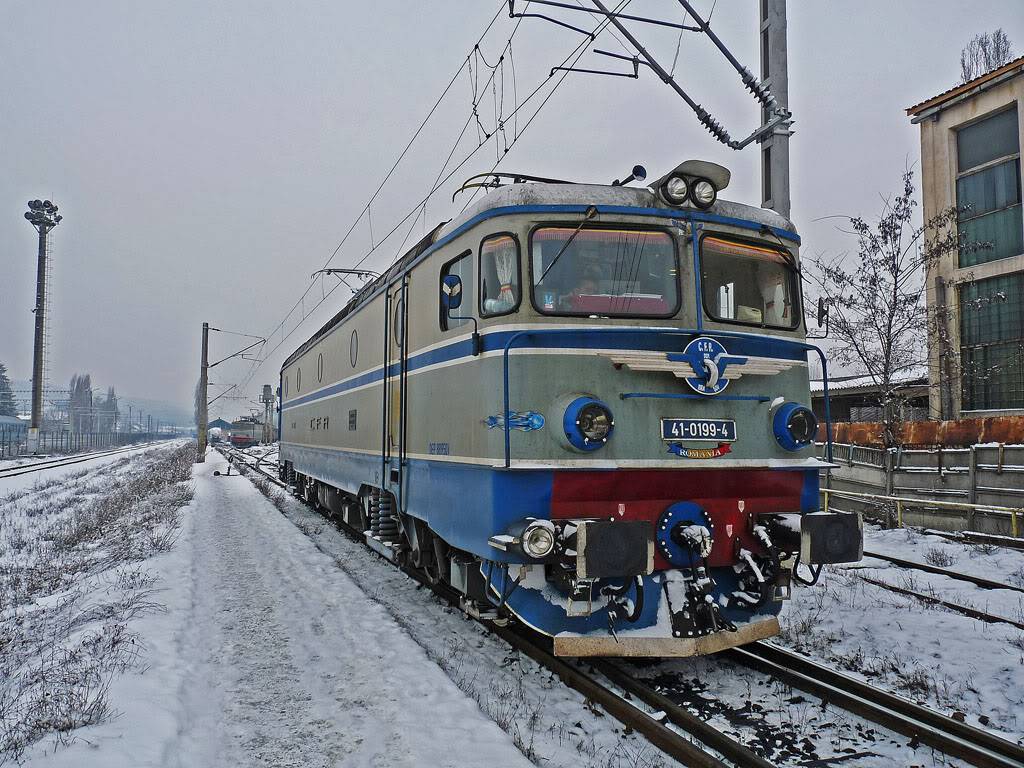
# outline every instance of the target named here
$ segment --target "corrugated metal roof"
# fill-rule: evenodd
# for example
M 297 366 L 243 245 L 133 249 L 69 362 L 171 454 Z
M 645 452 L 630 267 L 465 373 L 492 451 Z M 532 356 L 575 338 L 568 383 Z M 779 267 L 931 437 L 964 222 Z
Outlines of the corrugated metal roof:
M 906 109 L 907 116 L 914 116 L 930 108 L 941 104 L 1005 74 L 1010 72 L 1015 68 L 1021 68 L 1024 72 L 1024 55 L 1000 67 L 963 84 L 951 88 L 939 94 Z
M 839 378 L 829 378 L 829 393 L 831 397 L 839 394 L 851 394 L 859 391 L 864 392 L 877 391 L 878 387 L 870 375 L 866 374 Z M 894 376 L 894 381 L 904 387 L 910 387 L 928 384 L 928 371 L 926 366 L 915 366 L 915 367 Z M 822 394 L 824 389 L 822 380 L 810 380 L 810 389 L 813 395 Z

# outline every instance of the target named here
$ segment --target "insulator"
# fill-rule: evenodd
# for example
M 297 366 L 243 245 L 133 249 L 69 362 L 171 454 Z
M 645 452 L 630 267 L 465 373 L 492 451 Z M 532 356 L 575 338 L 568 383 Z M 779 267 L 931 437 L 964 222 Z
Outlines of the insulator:
M 699 120 L 706 129 L 722 143 L 728 144 L 730 140 L 729 134 L 720 123 L 711 116 L 701 105 L 696 105 L 696 113 Z
M 770 111 L 776 108 L 775 100 L 771 93 L 770 88 L 761 82 L 748 70 L 744 69 L 741 76 L 744 85 L 755 97 L 762 105 Z

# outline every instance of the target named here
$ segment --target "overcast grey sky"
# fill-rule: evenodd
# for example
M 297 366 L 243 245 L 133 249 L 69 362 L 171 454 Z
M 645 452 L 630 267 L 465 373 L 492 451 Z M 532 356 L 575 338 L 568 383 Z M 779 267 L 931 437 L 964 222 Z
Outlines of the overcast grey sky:
M 260 335 L 271 333 L 331 254 L 415 128 L 461 63 L 500 4 L 496 0 L 228 2 L 173 1 L 16 3 L 7 1 L 0 31 L 2 116 L 0 123 L 0 357 L 15 378 L 30 378 L 36 235 L 22 216 L 27 199 L 49 197 L 59 204 L 66 219 L 54 232 L 50 379 L 57 386 L 79 370 L 127 395 L 189 403 L 198 371 L 200 323 Z M 918 162 L 918 136 L 903 109 L 957 83 L 960 49 L 974 33 L 1004 27 L 1019 54 L 1024 48 L 1024 17 L 1019 0 L 966 3 L 949 0 L 789 0 L 794 218 L 808 250 L 838 252 L 852 245 L 825 215 L 875 213 L 880 194 L 895 189 L 905 164 Z M 641 162 L 654 178 L 691 156 L 724 163 L 734 171 L 727 198 L 758 203 L 758 152 L 723 149 L 704 132 L 684 103 L 648 72 L 638 81 L 570 74 L 499 167 L 583 181 L 609 181 Z M 428 191 L 470 110 L 472 90 L 466 70 L 371 209 L 376 241 Z M 738 138 L 747 135 L 758 119 L 754 104 L 707 38 L 685 34 L 675 70 L 681 83 Z M 532 18 L 522 23 L 512 40 L 519 101 L 580 41 L 577 34 Z M 757 73 L 756 0 L 718 0 L 712 24 L 741 60 Z M 275 379 L 281 359 L 345 301 L 340 290 L 282 344 L 251 380 L 249 394 Z M 661 60 L 671 64 L 678 39 L 671 32 L 633 26 Z M 365 217 L 332 264 L 348 266 L 370 249 Z M 514 24 L 503 12 L 480 48 L 493 65 Z M 679 20 L 682 10 L 672 0 L 634 0 L 629 11 Z M 456 213 L 448 187 L 427 204 L 428 226 Z M 492 142 L 479 151 L 451 181 L 490 169 L 496 159 Z M 216 382 L 243 380 L 251 364 L 234 360 L 214 370 Z M 394 259 L 406 227 L 366 262 L 378 270 Z M 213 334 L 211 357 L 225 356 L 245 343 L 242 338 Z M 506 115 L 513 110 L 511 59 L 504 66 Z M 494 120 L 494 98 L 488 94 L 478 109 L 486 129 Z M 456 162 L 477 145 L 475 127 L 456 149 Z M 579 66 L 615 67 L 615 62 L 590 54 Z M 226 401 L 222 414 L 231 417 L 248 410 L 243 402 Z M 596 46 L 622 52 L 619 42 L 605 34 Z M 551 11 L 586 27 L 593 19 Z M 707 15 L 713 0 L 698 0 L 696 7 Z M 546 91 L 520 113 L 527 118 Z

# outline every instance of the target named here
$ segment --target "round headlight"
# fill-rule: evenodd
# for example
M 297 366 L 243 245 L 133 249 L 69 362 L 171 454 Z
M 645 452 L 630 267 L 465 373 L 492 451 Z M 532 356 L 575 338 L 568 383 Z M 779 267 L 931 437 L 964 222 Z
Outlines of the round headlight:
M 775 438 L 781 447 L 789 451 L 796 451 L 811 445 L 816 436 L 818 424 L 817 420 L 812 411 L 804 406 L 792 402 L 784 404 L 775 412 L 772 425 Z
M 563 426 L 566 437 L 573 448 L 584 451 L 592 451 L 598 449 L 607 442 L 614 429 L 614 419 L 612 413 L 606 404 L 590 396 L 581 396 L 571 401 L 563 414 Z
M 817 430 L 817 420 L 811 411 L 804 408 L 798 408 L 793 411 L 788 420 L 787 424 L 787 428 L 790 434 L 796 442 L 803 443 L 808 443 L 815 438 Z
M 538 520 L 529 524 L 524 531 L 521 539 L 523 549 L 529 556 L 540 559 L 549 556 L 554 549 L 556 540 L 553 524 L 547 520 Z
M 588 441 L 605 441 L 612 428 L 611 413 L 599 403 L 594 402 L 584 406 L 580 411 L 576 423 L 580 431 Z
M 711 182 L 705 179 L 699 179 L 694 181 L 691 188 L 692 198 L 692 202 L 698 207 L 702 209 L 708 208 L 715 202 L 717 195 L 717 190 Z
M 689 193 L 689 188 L 686 179 L 682 177 L 674 176 L 668 179 L 663 185 L 662 189 L 665 199 L 670 203 L 676 205 L 682 205 L 686 200 Z

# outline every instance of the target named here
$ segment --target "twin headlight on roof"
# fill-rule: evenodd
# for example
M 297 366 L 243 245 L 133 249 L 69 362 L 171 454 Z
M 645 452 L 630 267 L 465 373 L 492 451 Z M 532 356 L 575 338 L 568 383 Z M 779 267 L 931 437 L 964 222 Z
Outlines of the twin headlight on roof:
M 728 186 L 731 176 L 730 172 L 722 166 L 705 161 L 689 160 L 678 166 L 670 172 L 653 183 L 649 188 L 653 191 L 667 204 L 674 207 L 685 207 L 690 206 L 703 210 L 710 208 L 716 202 L 719 192 Z
M 681 175 L 671 175 L 663 182 L 658 191 L 663 200 L 671 205 L 680 207 L 689 203 L 702 210 L 709 208 L 717 199 L 718 190 L 709 179 L 698 177 L 689 177 Z

